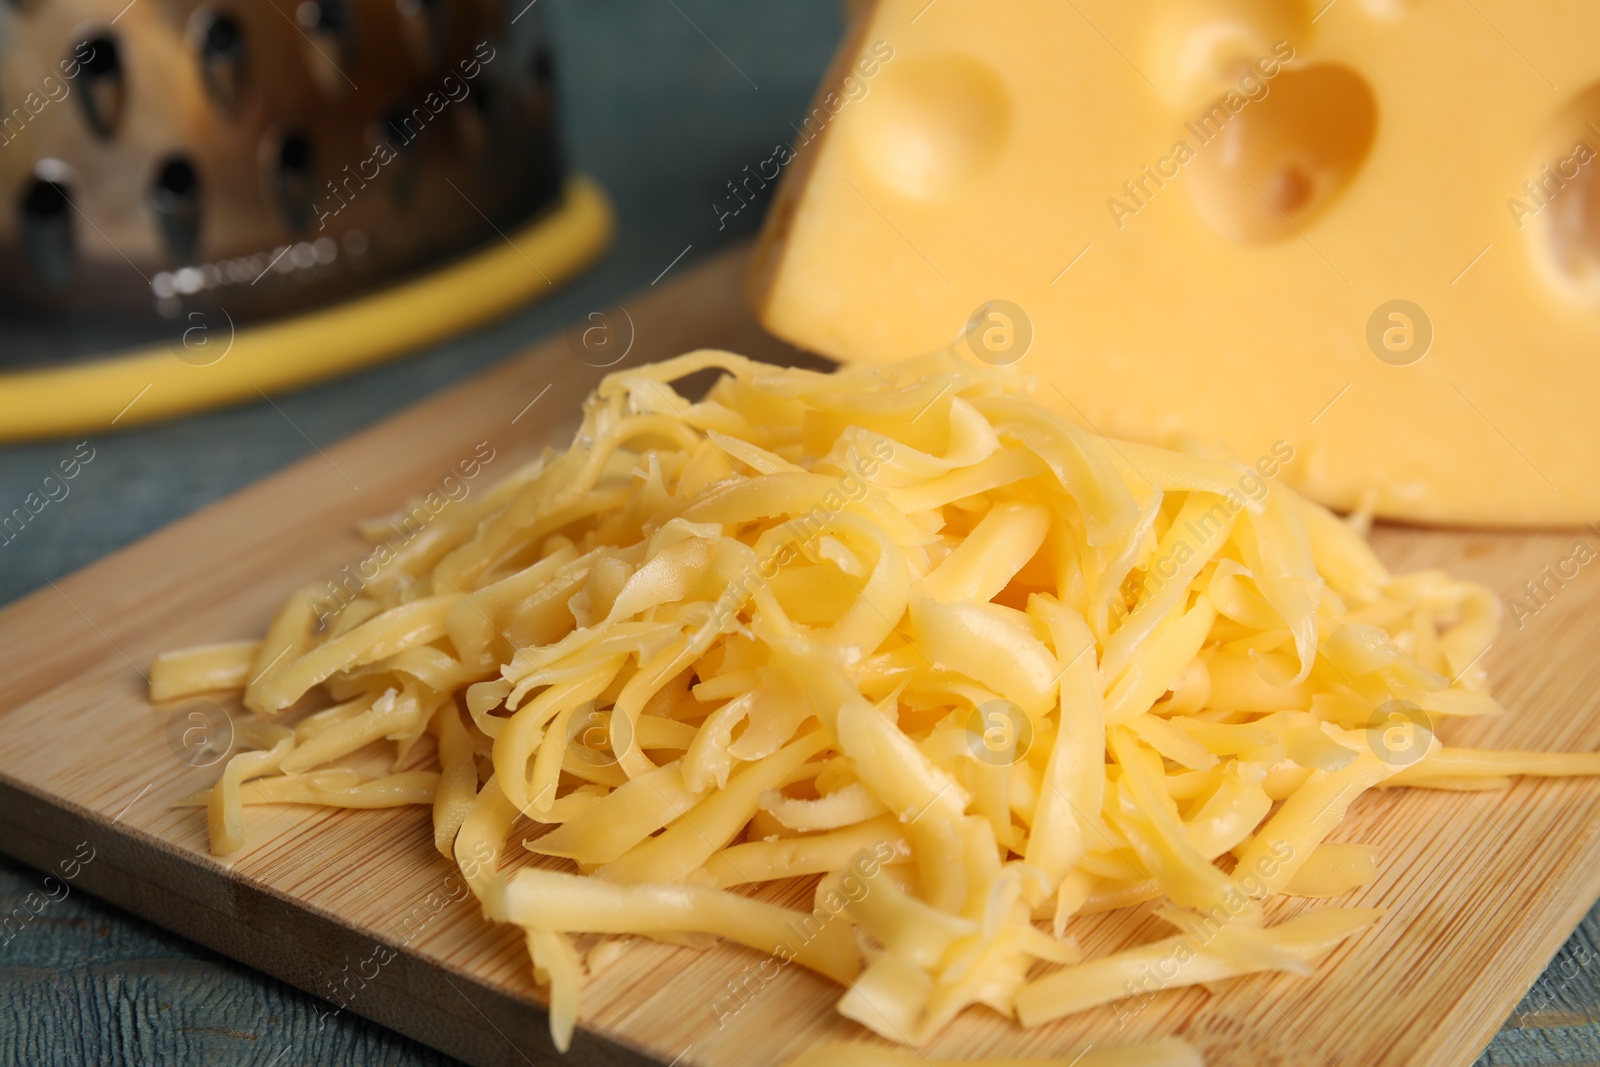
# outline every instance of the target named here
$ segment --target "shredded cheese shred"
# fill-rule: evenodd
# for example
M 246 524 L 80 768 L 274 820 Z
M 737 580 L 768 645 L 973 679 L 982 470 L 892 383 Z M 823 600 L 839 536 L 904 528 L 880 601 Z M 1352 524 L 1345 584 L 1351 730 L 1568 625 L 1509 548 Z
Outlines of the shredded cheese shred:
M 1265 971 L 1301 973 L 1380 913 L 1282 900 L 1337 897 L 1374 880 L 1378 859 L 1366 845 L 1328 841 L 1358 795 L 1374 787 L 1497 788 L 1513 775 L 1600 774 L 1600 756 L 1447 749 L 1432 732 L 1438 718 L 1499 713 L 1479 665 L 1500 613 L 1489 590 L 1433 572 L 1392 576 L 1352 528 L 1323 508 L 1202 446 L 1171 451 L 1096 437 L 1029 400 L 1026 378 L 941 357 L 827 374 L 766 366 L 723 351 L 704 351 L 608 376 L 587 404 L 575 442 L 438 515 L 419 537 L 382 555 L 377 575 L 333 614 L 311 588 L 291 597 L 262 639 L 162 655 L 150 671 L 153 700 L 233 690 L 252 715 L 205 804 L 216 854 L 242 848 L 249 804 L 432 805 L 436 846 L 459 867 L 489 920 L 523 927 L 559 1048 L 572 1041 L 583 975 L 629 934 L 696 946 L 721 937 L 844 986 L 837 1010 L 893 1043 L 919 1045 L 974 1004 L 1031 1027 L 1109 1003 L 1124 1017 L 1160 991 Z M 1156 900 L 1172 935 L 1084 959 L 1072 934 L 1076 917 Z M 1095 1063 L 1196 1064 L 1193 1049 L 1172 1041 L 1091 1053 Z M 802 1062 L 893 1066 L 913 1059 L 877 1045 L 808 1052 Z M 798 878 L 816 883 L 812 910 L 778 906 L 761 888 Z M 724 372 L 699 403 L 680 396 L 671 383 L 708 368 Z M 374 749 L 393 744 L 394 766 L 377 776 L 353 768 Z

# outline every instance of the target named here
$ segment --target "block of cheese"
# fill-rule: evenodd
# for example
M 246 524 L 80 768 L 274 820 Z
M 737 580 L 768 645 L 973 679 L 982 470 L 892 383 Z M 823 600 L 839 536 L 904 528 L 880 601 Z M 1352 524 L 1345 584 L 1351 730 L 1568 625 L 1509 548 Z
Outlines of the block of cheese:
M 761 319 L 775 334 L 840 361 L 889 361 L 944 347 L 1037 376 L 1042 400 L 1104 435 L 1170 445 L 1186 438 L 1224 447 L 1244 462 L 1291 453 L 1279 476 L 1327 504 L 1418 522 L 1517 526 L 1579 523 L 1600 517 L 1600 53 L 1600 8 L 1575 0 L 1314 0 L 1314 6 L 1281 0 L 881 0 L 862 12 L 803 124 L 752 270 L 752 295 Z

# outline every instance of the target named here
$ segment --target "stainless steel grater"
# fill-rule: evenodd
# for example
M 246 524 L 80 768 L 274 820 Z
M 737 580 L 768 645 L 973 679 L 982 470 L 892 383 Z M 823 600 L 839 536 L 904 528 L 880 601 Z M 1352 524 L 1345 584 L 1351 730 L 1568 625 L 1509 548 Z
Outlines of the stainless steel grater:
M 554 202 L 564 174 L 557 142 L 550 52 L 535 3 L 487 0 L 0 0 L 0 316 L 20 321 L 107 322 L 134 332 L 157 333 L 192 311 L 222 308 L 238 323 L 323 305 L 396 279 L 496 236 Z

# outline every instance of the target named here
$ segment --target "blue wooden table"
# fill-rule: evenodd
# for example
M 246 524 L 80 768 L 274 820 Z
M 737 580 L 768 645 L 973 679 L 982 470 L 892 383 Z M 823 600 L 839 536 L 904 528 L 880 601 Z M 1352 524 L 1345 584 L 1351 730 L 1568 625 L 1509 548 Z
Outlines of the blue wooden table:
M 756 210 L 718 222 L 726 182 L 789 139 L 841 31 L 835 0 L 769 0 L 758 5 L 729 0 L 540 0 L 555 38 L 567 142 L 574 165 L 597 177 L 615 199 L 622 223 L 615 247 L 598 266 L 548 301 L 469 336 L 344 381 L 259 404 L 95 440 L 96 458 L 16 539 L 0 548 L 0 603 L 8 602 L 304 456 L 508 355 L 650 281 L 687 248 L 680 266 L 754 231 Z M 0 932 L 0 1063 L 79 1064 L 425 1065 L 453 1061 L 350 1014 L 327 1017 L 329 1005 L 74 891 L 11 938 Z M 1484 1064 L 1600 1064 L 1600 911 L 1591 914 L 1484 1055 Z M 74 444 L 57 441 L 0 450 L 0 511 L 20 501 Z M 0 858 L 0 916 L 43 888 L 41 873 Z

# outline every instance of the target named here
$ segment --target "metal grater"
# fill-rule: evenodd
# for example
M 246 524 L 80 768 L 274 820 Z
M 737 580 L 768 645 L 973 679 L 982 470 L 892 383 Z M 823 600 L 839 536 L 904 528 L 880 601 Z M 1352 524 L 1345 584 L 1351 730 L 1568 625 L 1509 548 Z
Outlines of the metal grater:
M 195 311 L 222 309 L 238 323 L 304 310 L 380 286 L 496 236 L 556 201 L 561 185 L 550 53 L 533 3 L 491 0 L 0 0 L 0 304 L 12 321 L 104 322 L 129 335 L 160 335 Z

